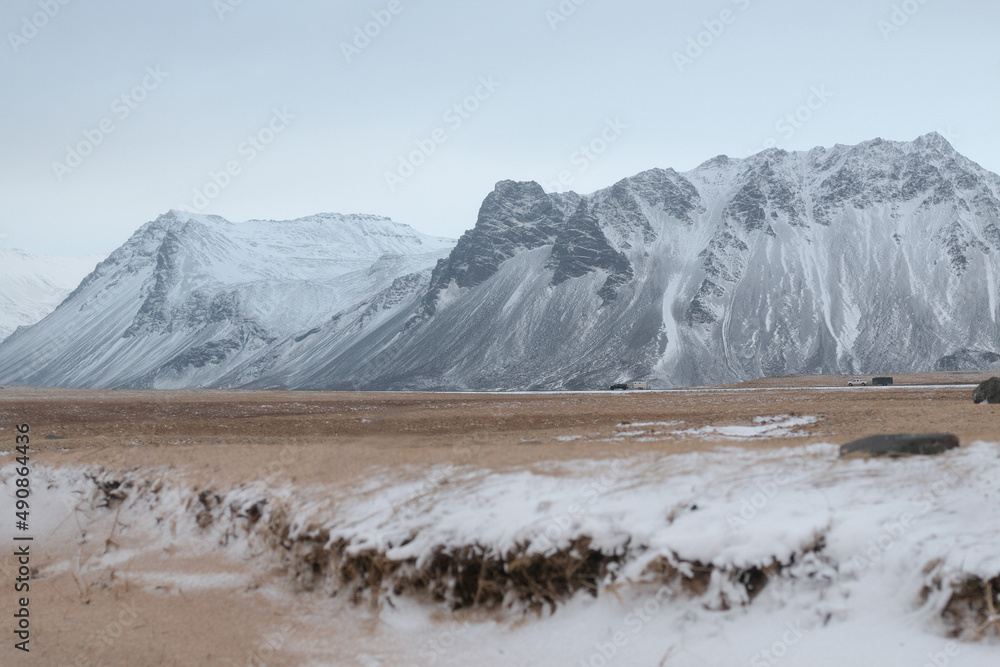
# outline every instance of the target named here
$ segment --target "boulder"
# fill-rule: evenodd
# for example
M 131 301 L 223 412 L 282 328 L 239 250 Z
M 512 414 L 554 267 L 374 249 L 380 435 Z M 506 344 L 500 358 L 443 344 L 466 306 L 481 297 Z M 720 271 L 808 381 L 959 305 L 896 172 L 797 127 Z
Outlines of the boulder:
M 973 399 L 976 404 L 985 402 L 991 404 L 1000 404 L 1000 377 L 993 377 L 978 386 L 974 391 L 973 395 Z
M 840 453 L 841 457 L 853 454 L 867 454 L 878 457 L 885 456 L 895 457 L 913 455 L 936 455 L 960 446 L 958 438 L 952 434 L 939 433 L 935 434 L 906 434 L 878 435 L 865 438 L 845 444 L 841 447 Z

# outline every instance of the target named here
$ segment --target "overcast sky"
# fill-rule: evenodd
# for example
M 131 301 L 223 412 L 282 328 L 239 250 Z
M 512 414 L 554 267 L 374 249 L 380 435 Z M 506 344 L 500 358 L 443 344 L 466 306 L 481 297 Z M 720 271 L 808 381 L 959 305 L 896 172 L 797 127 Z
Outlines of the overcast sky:
M 939 130 L 963 153 L 993 171 L 1000 171 L 1000 39 L 1000 4 L 993 0 L 844 0 L 811 3 L 800 0 L 563 0 L 509 0 L 494 2 L 414 0 L 335 2 L 315 0 L 5 0 L 0 7 L 0 100 L 0 245 L 71 257 L 112 251 L 141 224 L 172 208 L 187 208 L 241 221 L 254 218 L 285 219 L 326 212 L 383 214 L 432 234 L 456 237 L 474 225 L 480 203 L 499 179 L 536 180 L 547 187 L 590 192 L 651 167 L 690 169 L 719 153 L 741 158 L 771 144 L 793 151 L 875 138 L 906 140 Z

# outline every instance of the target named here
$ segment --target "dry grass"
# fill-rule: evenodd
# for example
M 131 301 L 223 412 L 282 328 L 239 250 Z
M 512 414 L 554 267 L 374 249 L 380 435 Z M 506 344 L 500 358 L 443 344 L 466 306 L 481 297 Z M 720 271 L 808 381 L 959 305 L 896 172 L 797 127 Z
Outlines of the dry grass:
M 473 544 L 441 551 L 426 564 L 392 561 L 379 552 L 353 553 L 316 528 L 293 540 L 276 499 L 263 497 L 243 508 L 220 507 L 222 492 L 259 479 L 295 487 L 323 485 L 337 491 L 378 475 L 425 477 L 434 465 L 472 466 L 485 470 L 539 469 L 556 462 L 710 450 L 722 445 L 768 448 L 822 442 L 842 443 L 876 433 L 949 431 L 966 443 L 979 439 L 996 441 L 1000 407 L 972 404 L 972 387 L 846 391 L 802 388 L 845 384 L 846 378 L 780 378 L 744 384 L 741 391 L 635 392 L 616 394 L 521 394 L 517 395 L 90 391 L 4 388 L 0 392 L 0 439 L 11 442 L 10 424 L 31 424 L 33 463 L 111 471 L 94 479 L 106 527 L 98 542 L 127 540 L 113 519 L 130 493 L 156 493 L 157 479 L 129 483 L 128 469 L 163 470 L 197 488 L 188 509 L 195 524 L 215 538 L 232 530 L 271 535 L 268 550 L 282 565 L 281 581 L 319 592 L 331 592 L 377 608 L 395 595 L 414 595 L 462 609 L 491 609 L 512 604 L 543 611 L 576 592 L 593 590 L 614 580 L 619 554 L 600 554 L 584 539 L 545 559 L 522 548 L 500 555 Z M 81 654 L 92 663 L 112 663 L 90 638 L 117 619 L 123 601 L 137 602 L 143 621 L 115 641 L 113 664 L 221 664 L 220 657 L 240 665 L 260 637 L 288 621 L 269 597 L 225 590 L 168 593 L 127 584 L 129 574 L 117 571 L 87 575 L 60 570 L 35 581 L 32 602 L 47 611 L 37 619 L 40 664 L 70 664 Z M 646 442 L 612 436 L 625 423 L 683 421 L 683 428 L 750 423 L 757 415 L 810 414 L 822 419 L 799 437 L 743 443 L 662 434 Z M 945 611 L 945 622 L 970 638 L 1000 634 L 994 619 L 1000 578 L 970 581 L 956 589 Z M 677 583 L 678 595 L 703 595 L 713 574 L 706 565 L 690 563 L 690 576 L 667 569 L 650 576 Z M 146 567 L 178 574 L 248 567 L 224 560 L 201 559 L 197 564 L 165 554 Z M 725 574 L 752 600 L 782 573 L 775 564 Z M 991 374 L 922 376 L 912 381 L 977 383 Z M 294 655 L 274 659 L 274 664 L 296 664 Z M 60 554 L 49 553 L 37 562 L 43 568 Z M 583 436 L 573 441 L 557 441 L 557 436 Z
M 989 635 L 1000 636 L 1000 615 L 996 610 L 1000 605 L 1000 576 L 985 581 L 978 576 L 968 576 L 962 580 L 952 585 L 952 592 L 941 616 L 952 638 L 974 641 L 980 640 Z
M 756 416 L 786 414 L 820 416 L 821 422 L 804 429 L 801 437 L 739 443 L 743 446 L 763 448 L 819 442 L 842 443 L 876 433 L 945 431 L 957 434 L 963 442 L 995 438 L 1000 406 L 974 405 L 971 400 L 971 387 L 965 388 L 829 390 L 795 388 L 802 379 L 784 379 L 785 386 L 738 392 L 691 391 L 578 394 L 442 394 L 96 391 L 6 388 L 0 391 L 0 423 L 30 423 L 35 461 L 59 465 L 97 465 L 113 468 L 176 466 L 204 485 L 235 485 L 246 480 L 267 478 L 299 484 L 337 484 L 354 482 L 379 469 L 425 468 L 436 465 L 470 465 L 497 470 L 528 467 L 551 461 L 610 458 L 647 452 L 669 454 L 711 449 L 730 441 L 671 435 L 669 431 L 715 425 L 750 424 Z M 684 422 L 648 439 L 614 437 L 622 423 Z M 574 441 L 558 441 L 558 436 L 581 436 Z

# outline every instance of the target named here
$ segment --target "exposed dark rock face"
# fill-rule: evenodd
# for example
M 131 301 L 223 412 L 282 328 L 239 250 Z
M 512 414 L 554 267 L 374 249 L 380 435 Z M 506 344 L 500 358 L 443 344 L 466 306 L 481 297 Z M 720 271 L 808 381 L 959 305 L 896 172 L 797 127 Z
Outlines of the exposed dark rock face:
M 814 217 L 822 224 L 829 224 L 833 215 L 851 208 L 864 209 L 874 206 L 918 199 L 923 207 L 954 200 L 959 191 L 975 189 L 981 185 L 979 177 L 946 140 L 935 132 L 907 144 L 900 144 L 877 139 L 850 148 L 841 159 L 838 168 L 820 183 L 819 191 L 814 200 Z M 927 159 L 928 155 L 935 156 L 934 162 Z M 827 162 L 826 167 L 834 166 Z
M 363 326 L 365 322 L 384 312 L 392 309 L 402 303 L 418 289 L 425 284 L 427 277 L 425 273 L 414 273 L 395 279 L 392 285 L 369 300 L 361 304 L 364 308 L 358 321 L 358 326 Z
M 690 181 L 672 169 L 653 169 L 639 174 L 616 185 L 615 192 L 623 189 L 626 181 L 630 184 L 630 189 L 638 199 L 645 203 L 653 210 L 658 210 L 678 220 L 691 224 L 695 222 L 695 215 L 705 210 L 699 193 Z
M 565 216 L 539 184 L 504 181 L 497 184 L 494 192 L 487 196 L 480 210 L 476 226 L 462 236 L 454 250 L 448 258 L 439 262 L 432 275 L 430 288 L 424 300 L 423 316 L 433 315 L 439 293 L 453 283 L 460 287 L 475 287 L 496 273 L 502 263 L 521 252 L 552 244 L 560 231 L 564 228 Z
M 973 399 L 976 404 L 984 403 L 995 404 L 1000 404 L 1000 378 L 996 377 L 992 377 L 978 386 L 974 391 L 973 395 Z
M 274 340 L 263 328 L 252 323 L 248 322 L 237 327 L 235 331 L 223 338 L 210 341 L 203 344 L 190 347 L 167 363 L 166 367 L 172 371 L 182 374 L 188 367 L 200 369 L 210 364 L 215 365 L 223 364 L 231 355 L 252 346 L 256 342 L 262 346 Z
M 656 237 L 656 231 L 651 223 L 649 213 L 658 212 L 689 225 L 695 224 L 695 216 L 705 211 L 700 195 L 692 183 L 674 170 L 652 169 L 630 178 L 621 180 L 605 192 L 597 196 L 594 205 L 594 213 L 622 238 L 627 238 L 638 231 L 644 242 L 653 242 Z
M 177 233 L 172 230 L 165 234 L 156 255 L 155 283 L 143 302 L 131 326 L 121 335 L 125 339 L 141 333 L 161 333 L 170 328 L 172 323 L 168 293 L 182 278 L 181 271 L 175 260 L 182 246 Z
M 691 326 L 702 324 L 712 324 L 718 321 L 718 314 L 713 309 L 709 301 L 711 297 L 722 298 L 725 294 L 725 290 L 717 284 L 706 278 L 703 282 L 698 292 L 687 309 L 685 317 L 686 323 Z
M 805 204 L 797 193 L 797 184 L 788 181 L 775 171 L 771 160 L 781 161 L 788 157 L 788 153 L 778 150 L 769 150 L 766 159 L 743 177 L 741 186 L 725 210 L 725 215 L 734 221 L 747 232 L 756 232 L 764 229 L 769 220 L 777 219 L 782 215 L 792 226 L 801 225 L 805 216 Z
M 941 240 L 945 247 L 952 267 L 957 275 L 961 275 L 968 269 L 970 256 L 977 254 L 990 252 L 990 248 L 982 242 L 962 223 L 955 221 L 942 231 Z
M 898 434 L 872 436 L 845 444 L 841 448 L 841 457 L 853 454 L 867 454 L 877 457 L 897 457 L 915 455 L 936 455 L 955 448 L 959 447 L 959 441 L 957 437 L 951 434 Z
M 552 281 L 552 285 L 558 285 L 570 279 L 584 276 L 599 269 L 607 271 L 609 275 L 598 294 L 605 303 L 615 299 L 619 288 L 633 278 L 632 268 L 626 256 L 612 247 L 601 229 L 597 218 L 587 210 L 586 204 L 581 202 L 577 210 L 567 221 L 555 239 L 548 265 L 555 269 Z
M 738 282 L 744 274 L 750 249 L 749 245 L 739 238 L 737 231 L 729 225 L 723 225 L 712 238 L 707 248 L 698 253 L 705 273 L 714 278 L 733 283 Z
M 611 246 L 595 215 L 581 199 L 569 214 L 565 209 L 574 199 L 563 195 L 548 195 L 537 183 L 504 181 L 483 202 L 475 228 L 463 235 L 449 258 L 439 262 L 432 275 L 430 287 L 424 299 L 421 314 L 412 324 L 434 314 L 440 294 L 452 284 L 460 288 L 476 287 L 494 275 L 503 263 L 522 252 L 552 245 L 549 266 L 555 270 L 553 286 L 602 268 L 610 274 L 599 294 L 605 302 L 615 298 L 620 287 L 633 278 L 632 268 L 625 256 Z M 624 215 L 647 232 L 652 232 L 624 184 L 620 184 L 619 191 L 612 197 Z M 686 214 L 689 210 L 682 201 L 681 190 L 670 183 L 667 194 L 661 200 Z M 605 202 L 605 208 L 615 208 Z
M 727 383 L 766 375 L 927 371 L 1000 369 L 1000 307 L 995 277 L 1000 274 L 1000 178 L 961 156 L 942 137 L 932 134 L 912 142 L 873 141 L 795 153 L 771 149 L 745 159 L 715 158 L 682 175 L 670 169 L 651 169 L 590 194 L 546 193 L 537 183 L 501 181 L 484 200 L 473 229 L 446 245 L 387 220 L 361 215 L 332 224 L 329 216 L 265 225 L 251 234 L 221 219 L 172 212 L 144 226 L 94 271 L 47 321 L 11 336 L 0 345 L 0 382 L 78 386 L 240 386 L 325 389 L 580 389 L 604 387 L 617 380 L 653 380 L 659 387 Z
M 156 254 L 155 281 L 129 327 L 122 334 L 122 339 L 171 334 L 178 331 L 189 331 L 193 338 L 204 337 L 206 331 L 218 331 L 220 335 L 194 344 L 164 363 L 164 368 L 173 373 L 184 373 L 188 367 L 198 369 L 210 364 L 218 366 L 240 351 L 261 348 L 275 340 L 262 325 L 246 313 L 242 306 L 243 295 L 237 290 L 211 292 L 201 289 L 194 290 L 181 303 L 172 299 L 171 294 L 185 278 L 183 264 L 183 254 L 186 244 L 185 237 L 197 223 L 189 222 L 169 229 L 163 236 Z

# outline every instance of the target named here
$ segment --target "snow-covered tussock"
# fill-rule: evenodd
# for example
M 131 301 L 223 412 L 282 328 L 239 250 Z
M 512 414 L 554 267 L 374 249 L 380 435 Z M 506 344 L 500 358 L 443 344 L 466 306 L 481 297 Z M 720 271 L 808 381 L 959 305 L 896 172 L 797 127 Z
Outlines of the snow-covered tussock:
M 113 516 L 115 524 L 98 560 L 168 545 L 194 554 L 221 551 L 235 558 L 258 558 L 262 571 L 279 565 L 300 588 L 346 593 L 375 604 L 403 595 L 465 607 L 553 608 L 582 590 L 594 595 L 653 586 L 678 602 L 721 611 L 753 605 L 798 608 L 817 623 L 839 622 L 876 609 L 892 614 L 913 614 L 917 622 L 937 633 L 974 638 L 993 632 L 988 624 L 1000 590 L 1000 526 L 983 518 L 1000 515 L 1000 445 L 980 443 L 939 456 L 898 460 L 840 460 L 832 444 L 764 451 L 725 449 L 716 452 L 551 464 L 539 470 L 502 472 L 450 467 L 372 480 L 352 488 L 291 489 L 252 481 L 231 489 L 191 488 L 169 471 L 137 470 L 117 473 L 86 469 L 38 469 L 34 472 L 41 501 L 39 515 L 52 517 L 51 539 L 93 540 L 88 525 Z M 11 467 L 0 469 L 0 482 L 10 494 Z M 83 534 L 66 534 L 79 525 Z

